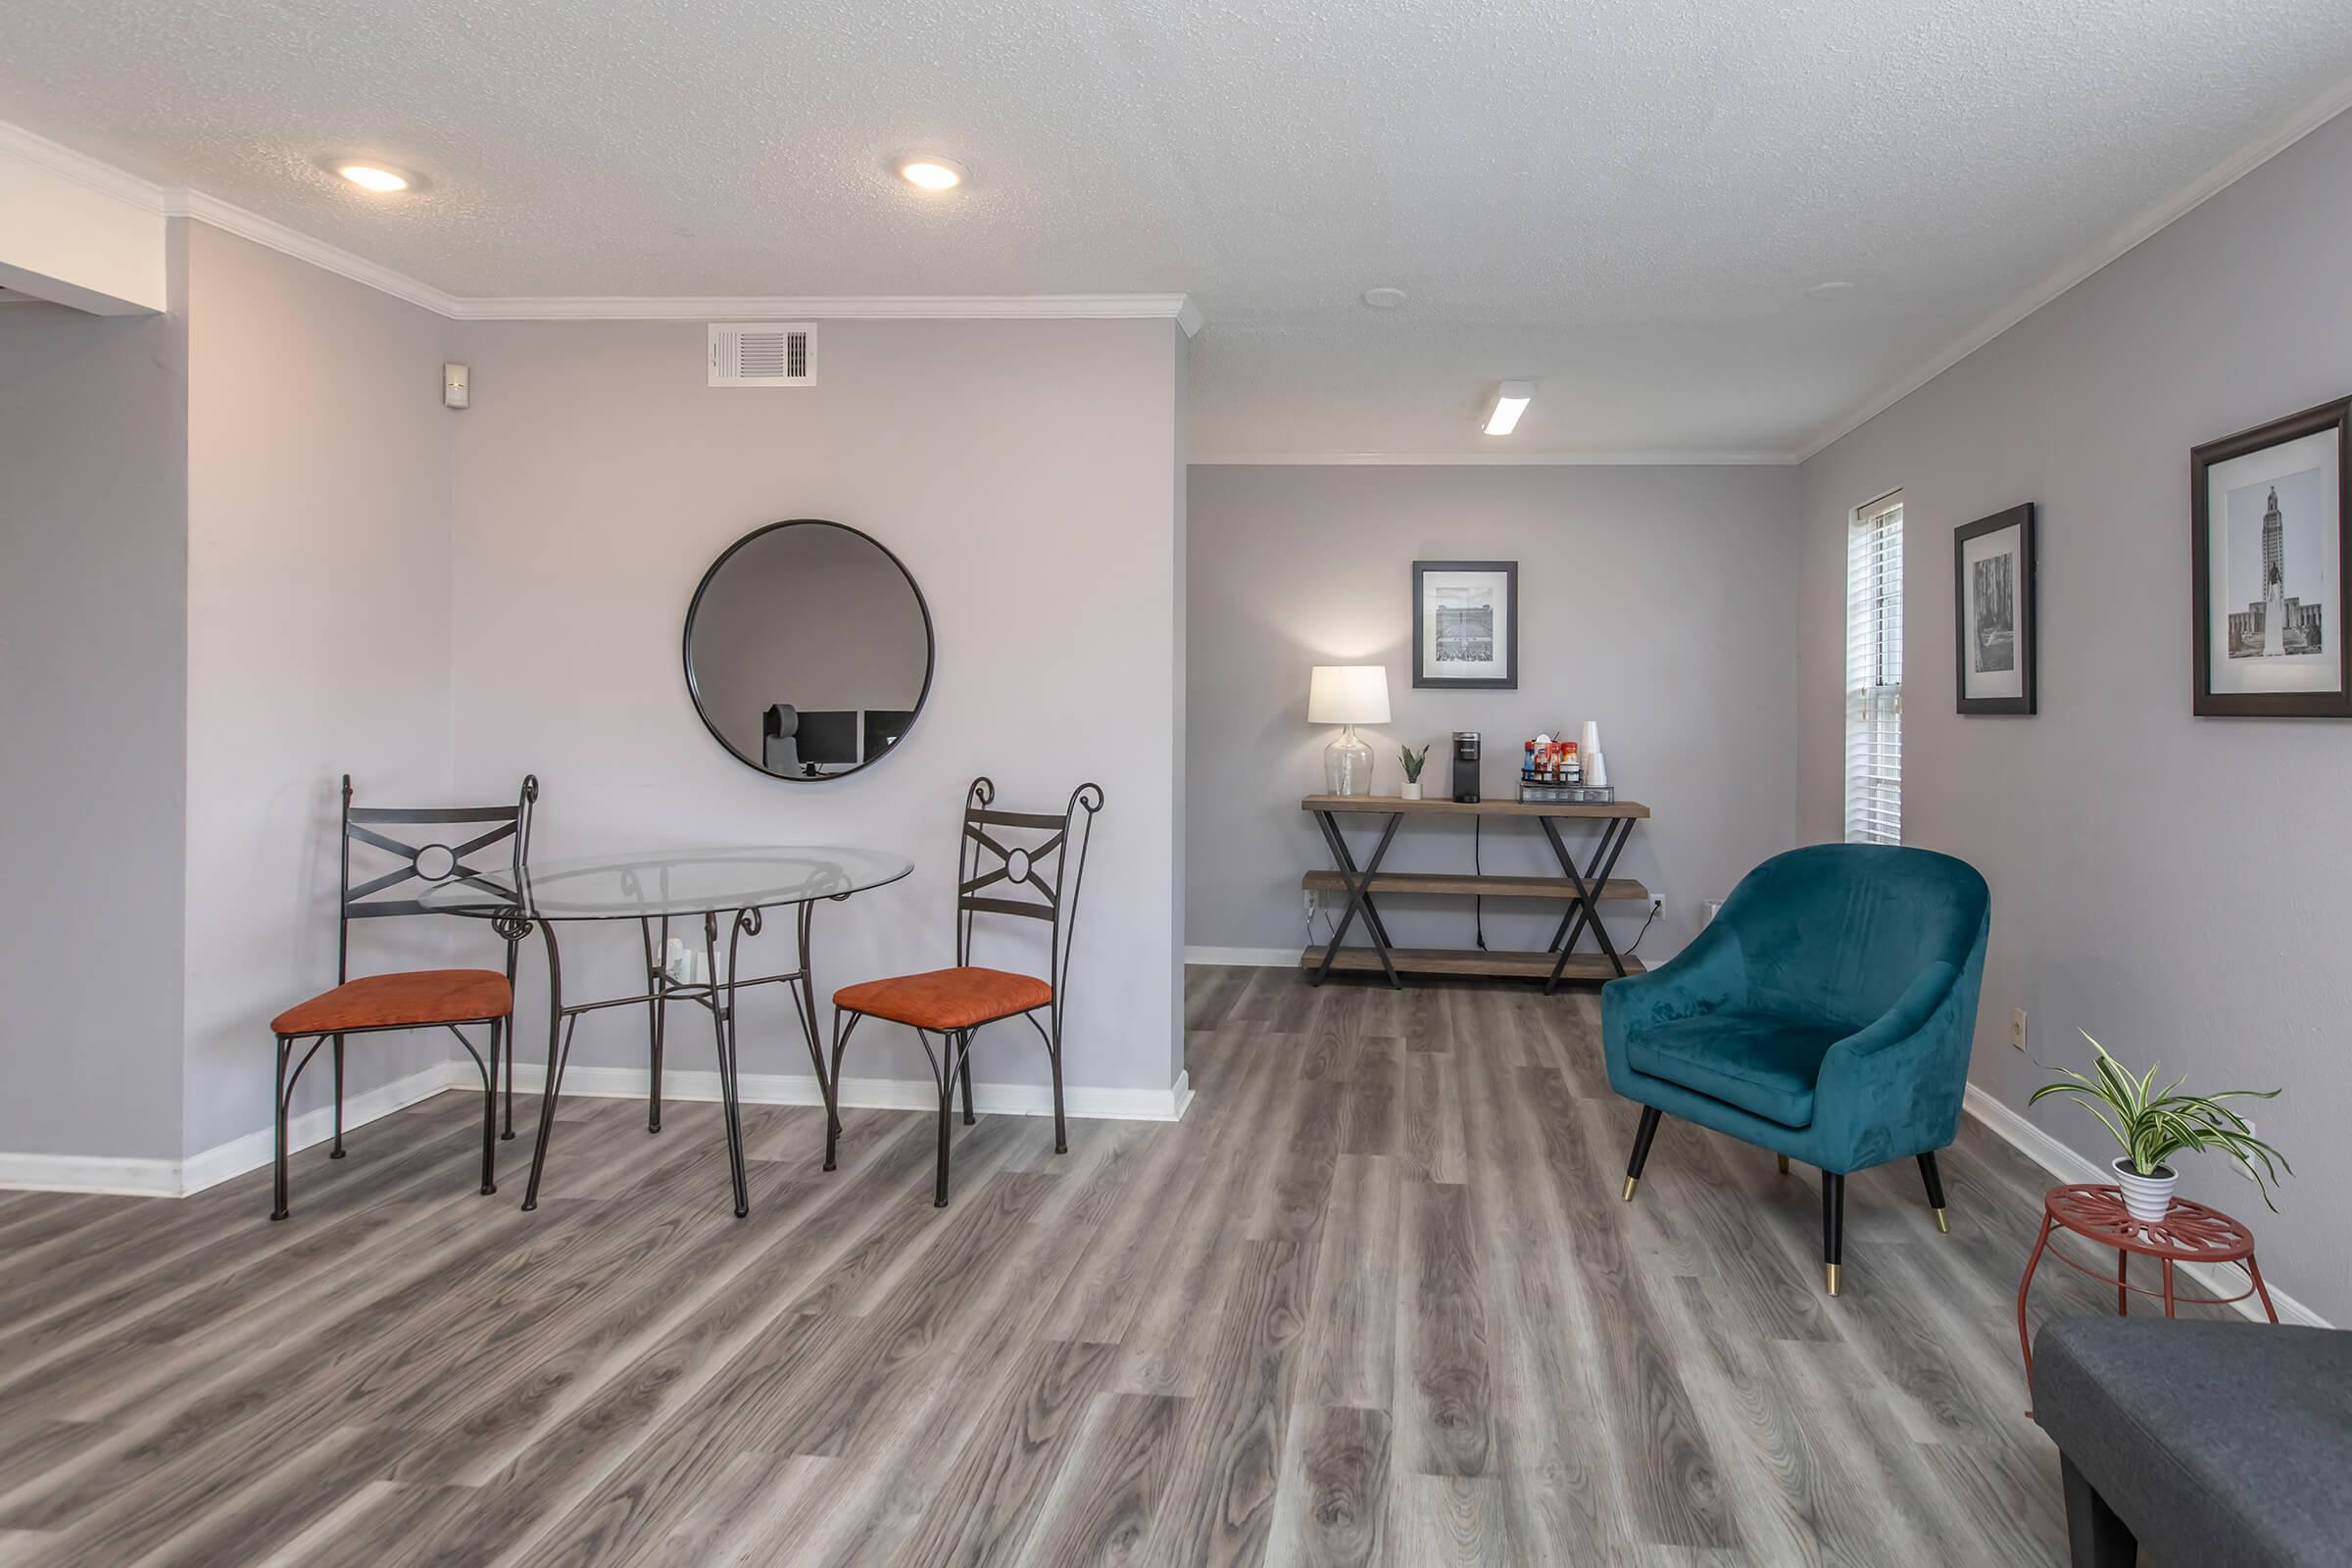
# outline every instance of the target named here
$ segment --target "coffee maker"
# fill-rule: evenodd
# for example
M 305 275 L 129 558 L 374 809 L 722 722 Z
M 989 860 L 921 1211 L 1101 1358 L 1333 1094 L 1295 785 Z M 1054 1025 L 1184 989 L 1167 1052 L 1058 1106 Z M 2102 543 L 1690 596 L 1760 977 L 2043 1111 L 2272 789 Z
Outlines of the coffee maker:
M 1453 780 L 1452 799 L 1459 804 L 1477 804 L 1480 800 L 1480 774 L 1481 745 L 1479 732 L 1453 732 Z

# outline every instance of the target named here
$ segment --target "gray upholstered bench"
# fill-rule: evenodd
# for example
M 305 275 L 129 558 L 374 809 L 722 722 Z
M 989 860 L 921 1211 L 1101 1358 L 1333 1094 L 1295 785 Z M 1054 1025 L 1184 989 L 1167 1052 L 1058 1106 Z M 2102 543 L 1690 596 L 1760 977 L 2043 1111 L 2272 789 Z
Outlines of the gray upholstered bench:
M 2075 1568 L 2132 1568 L 2141 1542 L 2157 1562 L 2266 1565 L 2352 1564 L 2352 1332 L 2257 1324 L 2089 1317 L 2052 1321 L 2036 1336 L 2033 1368 L 2034 1413 L 2061 1451 Z

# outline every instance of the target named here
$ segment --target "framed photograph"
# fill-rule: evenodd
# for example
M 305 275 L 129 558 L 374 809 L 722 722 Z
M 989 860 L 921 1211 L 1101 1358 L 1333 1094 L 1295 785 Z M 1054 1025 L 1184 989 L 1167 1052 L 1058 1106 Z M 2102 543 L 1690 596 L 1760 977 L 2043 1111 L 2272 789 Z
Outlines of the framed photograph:
M 1413 563 L 1413 686 L 1461 689 L 1517 689 L 1516 562 L 1427 561 Z
M 2035 508 L 2029 502 L 1954 530 L 1956 672 L 1956 710 L 1962 714 L 2034 714 L 2036 710 L 2035 547 Z
M 2343 617 L 2352 599 L 2352 510 L 2347 509 L 2343 478 L 2352 455 L 2352 397 L 2322 406 L 2191 450 L 2193 711 L 2203 716 L 2352 717 L 2352 668 Z

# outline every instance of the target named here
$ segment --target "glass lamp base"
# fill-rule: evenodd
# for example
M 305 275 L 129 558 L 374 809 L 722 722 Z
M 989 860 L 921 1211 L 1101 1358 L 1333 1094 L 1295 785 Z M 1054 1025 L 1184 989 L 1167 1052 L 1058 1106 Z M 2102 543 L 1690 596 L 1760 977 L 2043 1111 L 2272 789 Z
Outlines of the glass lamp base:
M 1338 796 L 1369 796 L 1372 792 L 1373 754 L 1370 747 L 1357 738 L 1351 725 L 1343 730 L 1342 736 L 1327 747 L 1325 754 L 1326 793 Z

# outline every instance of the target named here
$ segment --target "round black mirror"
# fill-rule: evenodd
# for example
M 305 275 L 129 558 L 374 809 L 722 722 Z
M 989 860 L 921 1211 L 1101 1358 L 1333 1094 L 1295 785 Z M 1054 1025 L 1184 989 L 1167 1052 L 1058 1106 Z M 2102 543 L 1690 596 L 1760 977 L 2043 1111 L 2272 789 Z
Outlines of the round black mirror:
M 794 519 L 766 525 L 738 540 L 706 571 L 688 611 L 683 639 L 686 681 L 706 727 L 739 760 L 772 776 L 807 781 L 841 776 L 866 766 L 900 744 L 919 713 L 930 685 L 935 647 L 927 606 L 902 562 L 871 538 L 847 525 L 819 519 Z

